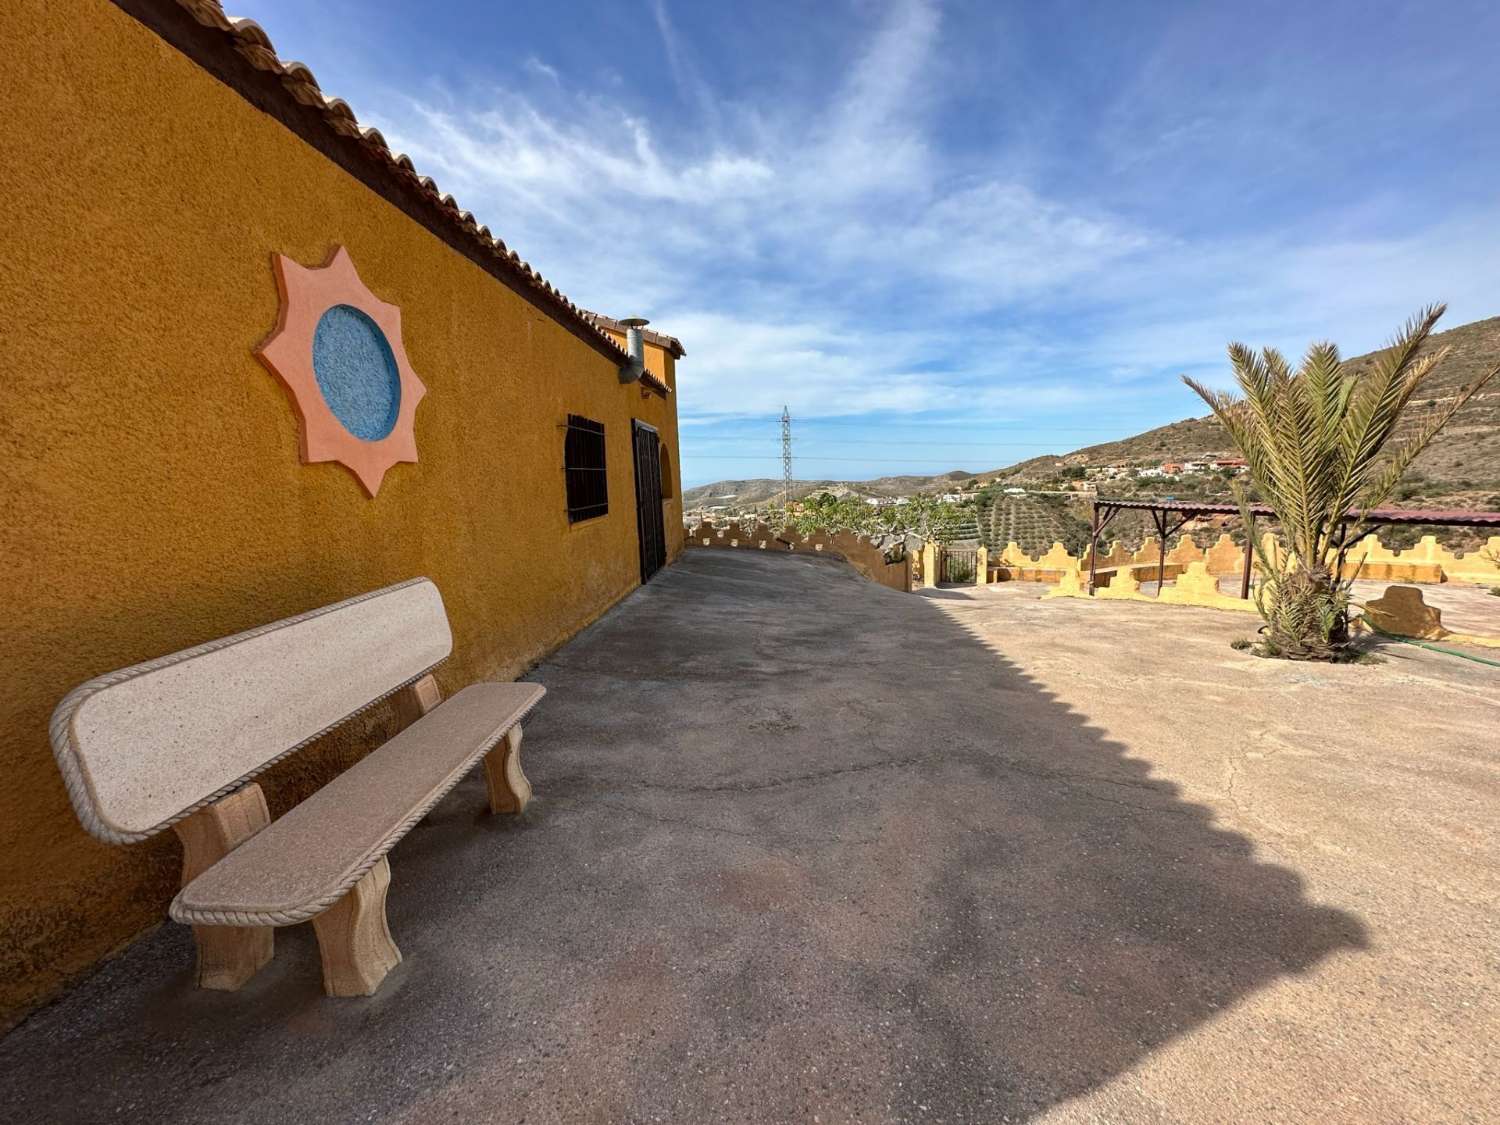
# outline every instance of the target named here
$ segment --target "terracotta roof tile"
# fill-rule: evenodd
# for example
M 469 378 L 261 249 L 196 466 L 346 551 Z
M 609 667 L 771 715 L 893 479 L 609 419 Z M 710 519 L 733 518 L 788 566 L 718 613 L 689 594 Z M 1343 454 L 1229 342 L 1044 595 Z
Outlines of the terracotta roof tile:
M 386 162 L 394 172 L 418 186 L 434 208 L 444 213 L 447 221 L 479 244 L 495 262 L 540 294 L 543 306 L 571 319 L 610 355 L 626 360 L 626 351 L 603 330 L 606 322 L 612 326 L 615 322 L 579 308 L 476 220 L 470 212 L 462 211 L 451 195 L 441 192 L 431 176 L 418 175 L 409 156 L 393 152 L 377 128 L 361 128 L 353 111 L 342 99 L 325 95 L 310 68 L 301 62 L 280 60 L 267 33 L 253 20 L 226 16 L 218 0 L 175 0 L 176 4 L 202 26 L 223 32 L 232 38 L 234 50 L 257 70 L 273 74 L 294 100 L 317 111 L 323 123 L 332 133 L 359 140 L 370 154 Z M 674 339 L 648 332 L 648 337 L 682 355 L 681 344 Z M 652 376 L 650 384 L 665 392 L 667 387 Z
M 675 358 L 681 358 L 686 354 L 683 346 L 677 338 L 645 328 L 641 332 L 646 340 L 671 352 Z M 579 309 L 580 313 L 594 324 L 599 327 L 622 333 L 626 332 L 626 326 L 616 319 L 585 309 Z

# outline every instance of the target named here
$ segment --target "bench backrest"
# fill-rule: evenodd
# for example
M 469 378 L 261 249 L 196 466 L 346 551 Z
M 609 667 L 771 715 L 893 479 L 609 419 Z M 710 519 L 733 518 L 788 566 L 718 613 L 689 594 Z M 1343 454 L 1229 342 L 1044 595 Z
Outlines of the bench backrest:
M 56 708 L 50 725 L 51 743 L 78 818 L 92 834 L 110 843 L 127 843 L 149 837 L 215 800 L 346 719 L 422 676 L 451 654 L 452 636 L 438 589 L 422 577 L 95 678 L 71 691 Z

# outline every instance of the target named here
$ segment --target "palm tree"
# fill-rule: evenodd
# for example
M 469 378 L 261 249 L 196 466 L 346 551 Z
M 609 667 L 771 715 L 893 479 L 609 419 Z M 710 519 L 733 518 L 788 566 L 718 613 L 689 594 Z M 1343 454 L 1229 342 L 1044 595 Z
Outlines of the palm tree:
M 1350 580 L 1341 578 L 1344 550 L 1363 534 L 1369 511 L 1385 501 L 1417 456 L 1466 401 L 1500 371 L 1500 364 L 1442 405 L 1432 407 L 1395 439 L 1407 407 L 1446 357 L 1447 347 L 1421 353 L 1445 306 L 1438 303 L 1412 318 L 1369 368 L 1356 373 L 1343 364 L 1335 344 L 1314 343 L 1295 372 L 1280 353 L 1268 347 L 1258 354 L 1238 342 L 1229 346 L 1229 356 L 1243 397 L 1210 389 L 1184 375 L 1184 381 L 1206 402 L 1247 461 L 1249 479 L 1279 521 L 1286 551 L 1273 560 L 1261 552 L 1262 583 L 1255 598 L 1265 623 L 1262 653 L 1297 659 L 1338 659 L 1347 645 Z M 1248 500 L 1237 484 L 1236 497 L 1248 516 Z

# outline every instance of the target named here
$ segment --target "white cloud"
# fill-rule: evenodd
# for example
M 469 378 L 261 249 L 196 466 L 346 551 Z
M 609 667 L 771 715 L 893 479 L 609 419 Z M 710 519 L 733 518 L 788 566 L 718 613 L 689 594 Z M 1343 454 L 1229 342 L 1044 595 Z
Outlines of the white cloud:
M 429 101 L 390 103 L 380 125 L 496 231 L 580 303 L 618 313 L 643 312 L 686 341 L 692 355 L 680 405 L 685 415 L 767 411 L 789 402 L 801 413 L 936 409 L 964 404 L 962 355 L 982 346 L 949 336 L 939 357 L 931 325 L 1013 299 L 1038 297 L 1147 244 L 1147 235 L 1102 213 L 1080 211 L 1018 182 L 947 175 L 928 120 L 941 83 L 941 22 L 932 3 L 903 0 L 890 6 L 822 107 L 766 105 L 731 130 L 662 3 L 652 7 L 672 74 L 683 97 L 712 117 L 699 134 L 664 145 L 654 124 L 594 91 L 568 90 L 542 104 L 515 90 L 492 90 L 463 107 Z M 871 311 L 895 305 L 907 322 L 893 326 Z M 961 362 L 947 373 L 932 370 L 933 362 L 958 353 Z
M 756 321 L 716 312 L 685 312 L 671 318 L 670 329 L 691 344 L 693 414 L 718 418 L 775 414 L 787 403 L 798 417 L 856 411 L 933 409 L 956 402 L 959 388 L 917 372 L 922 357 L 919 339 L 823 322 L 784 319 Z
M 1300 351 L 1314 335 L 1332 334 L 1352 353 L 1377 345 L 1416 306 L 1446 295 L 1494 292 L 1497 271 L 1485 249 L 1500 237 L 1500 211 L 1468 216 L 1395 237 L 1248 229 L 1242 214 L 1209 234 L 1180 232 L 1168 197 L 1132 210 L 1111 183 L 1132 167 L 1223 140 L 1226 104 L 1181 105 L 1171 100 L 1170 68 L 1155 63 L 1119 88 L 1138 93 L 1104 113 L 1104 125 L 1119 137 L 1097 149 L 1109 161 L 1072 192 L 1006 170 L 1047 164 L 1003 147 L 956 156 L 941 121 L 946 100 L 955 96 L 940 12 L 924 0 L 896 0 L 884 7 L 821 103 L 736 102 L 711 86 L 664 0 L 653 0 L 652 12 L 676 95 L 696 124 L 664 126 L 607 84 L 584 88 L 537 57 L 526 62 L 532 88 L 482 88 L 454 97 L 371 96 L 375 125 L 573 299 L 610 313 L 646 315 L 687 344 L 678 404 L 685 420 L 773 415 L 786 403 L 797 417 L 881 411 L 1111 419 L 1146 402 L 1184 415 L 1202 410 L 1175 381 L 1181 371 L 1212 379 L 1227 375 L 1222 349 L 1229 338 Z M 1489 313 L 1471 300 L 1453 308 L 1452 324 Z M 1235 127 L 1261 127 L 1267 112 Z
M 932 175 L 933 157 L 922 119 L 929 103 L 932 65 L 941 26 L 935 5 L 924 0 L 902 0 L 892 6 L 855 62 L 832 105 L 814 124 L 799 153 L 799 191 L 836 199 L 864 193 L 886 194 L 923 187 Z
M 546 79 L 555 84 L 561 85 L 561 78 L 557 69 L 533 55 L 528 57 L 523 64 L 524 69 L 529 73 Z
M 896 233 L 894 240 L 904 261 L 918 263 L 927 272 L 955 283 L 969 305 L 993 306 L 1003 300 L 1037 294 L 1082 275 L 1099 272 L 1120 258 L 1148 246 L 1149 236 L 1115 219 L 1090 215 L 1042 198 L 1022 184 L 987 181 L 958 189 L 936 199 L 919 220 Z

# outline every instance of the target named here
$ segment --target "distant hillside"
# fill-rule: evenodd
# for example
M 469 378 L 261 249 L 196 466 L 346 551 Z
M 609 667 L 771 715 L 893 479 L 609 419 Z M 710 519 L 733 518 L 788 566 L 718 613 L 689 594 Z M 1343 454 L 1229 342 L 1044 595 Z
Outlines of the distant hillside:
M 976 502 L 979 536 L 990 549 L 999 551 L 1012 541 L 1031 554 L 1042 554 L 1056 542 L 1062 542 L 1069 550 L 1080 551 L 1088 544 L 1090 532 L 1089 523 L 1070 510 L 1067 498 L 1058 496 L 1006 495 L 998 489 L 985 489 Z
M 970 479 L 981 474 L 958 470 L 937 476 L 893 476 L 853 482 L 829 480 L 795 481 L 792 500 L 820 492 L 846 490 L 864 496 L 892 498 L 939 490 L 957 481 Z M 727 480 L 683 490 L 684 507 L 688 509 L 724 504 L 747 507 L 760 506 L 780 499 L 782 488 L 781 479 L 758 478 L 746 480 Z
M 1500 485 L 1500 386 L 1494 380 L 1458 413 L 1415 464 L 1413 475 L 1452 485 L 1471 484 Z M 1064 464 L 1100 465 L 1118 461 L 1135 462 L 1188 459 L 1207 453 L 1232 453 L 1232 447 L 1219 424 L 1210 416 L 1180 421 L 1128 438 L 1083 448 L 1061 459 Z M 1449 401 L 1500 360 L 1500 316 L 1468 324 L 1433 336 L 1426 351 L 1447 346 L 1451 351 L 1430 381 L 1411 419 L 1416 424 L 1429 410 Z M 1372 364 L 1378 353 L 1370 353 L 1348 361 L 1351 366 L 1362 367 Z
M 1397 496 L 1397 503 L 1413 507 L 1423 504 L 1473 508 L 1497 508 L 1500 491 L 1500 380 L 1500 376 L 1461 409 L 1414 464 Z M 1409 415 L 1408 429 L 1421 424 L 1430 411 L 1445 405 L 1500 361 L 1500 316 L 1433 335 L 1426 351 L 1447 347 L 1450 351 Z M 1071 465 L 1101 465 L 1195 458 L 1206 453 L 1231 453 L 1233 448 L 1220 425 L 1210 416 L 1178 422 L 1122 440 L 1079 449 L 1059 461 Z M 1349 360 L 1350 366 L 1368 366 L 1376 360 L 1377 352 Z
M 974 478 L 1019 484 L 1053 479 L 1065 466 L 1096 466 L 1116 463 L 1145 464 L 1192 459 L 1208 454 L 1232 454 L 1232 444 L 1212 416 L 1187 419 L 1119 440 L 1085 447 L 1066 454 L 1035 457 L 1002 469 L 975 473 L 958 470 L 932 477 L 904 476 L 854 482 L 797 481 L 797 497 L 825 490 L 847 489 L 862 496 L 888 497 L 943 491 L 956 481 Z M 1465 406 L 1419 458 L 1397 501 L 1410 507 L 1422 503 L 1489 509 L 1500 508 L 1500 381 L 1496 379 Z M 1447 346 L 1451 352 L 1434 377 L 1413 416 L 1413 423 L 1455 395 L 1500 360 L 1500 316 L 1468 324 L 1433 336 L 1428 349 Z M 723 504 L 754 508 L 780 497 L 780 480 L 719 481 L 683 491 L 686 508 Z M 1372 364 L 1377 352 L 1347 361 L 1356 365 Z

